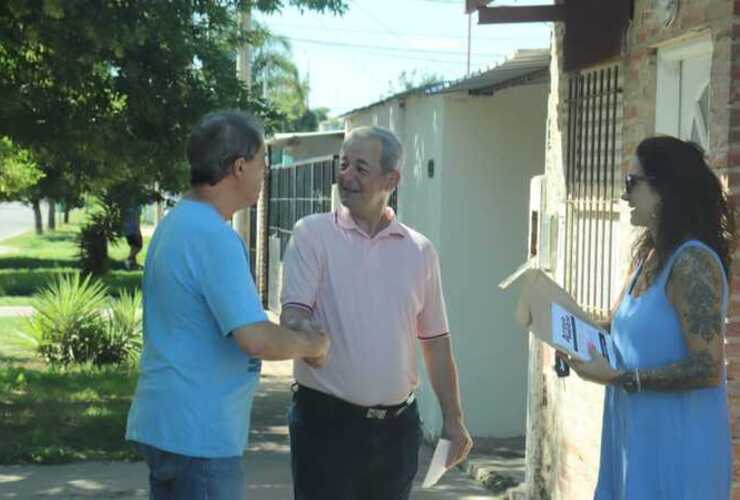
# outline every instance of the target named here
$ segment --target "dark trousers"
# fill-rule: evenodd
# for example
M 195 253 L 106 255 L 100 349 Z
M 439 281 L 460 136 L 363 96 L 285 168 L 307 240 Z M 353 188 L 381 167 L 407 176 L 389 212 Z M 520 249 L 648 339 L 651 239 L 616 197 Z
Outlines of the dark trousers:
M 299 389 L 295 396 L 289 415 L 292 467 L 295 500 L 408 500 L 418 465 L 418 454 L 422 437 L 418 408 L 415 401 L 399 415 L 382 419 L 367 418 L 353 408 L 344 408 L 348 404 L 325 395 L 317 397 L 314 391 Z

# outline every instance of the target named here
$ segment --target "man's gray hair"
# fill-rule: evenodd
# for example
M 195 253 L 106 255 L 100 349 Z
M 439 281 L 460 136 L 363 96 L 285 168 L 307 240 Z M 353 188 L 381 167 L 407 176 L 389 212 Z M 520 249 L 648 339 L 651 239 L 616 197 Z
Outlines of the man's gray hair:
M 356 138 L 377 140 L 381 145 L 381 154 L 380 165 L 385 173 L 391 172 L 400 168 L 403 156 L 403 146 L 395 133 L 388 129 L 376 126 L 368 126 L 364 127 L 359 127 L 351 130 L 344 143 Z
M 192 186 L 206 184 L 215 185 L 228 175 L 233 164 L 238 158 L 243 157 L 247 160 L 252 160 L 264 143 L 262 123 L 247 113 L 236 111 L 220 111 L 207 114 L 195 126 L 190 135 L 187 146 L 187 158 L 190 165 L 190 181 Z

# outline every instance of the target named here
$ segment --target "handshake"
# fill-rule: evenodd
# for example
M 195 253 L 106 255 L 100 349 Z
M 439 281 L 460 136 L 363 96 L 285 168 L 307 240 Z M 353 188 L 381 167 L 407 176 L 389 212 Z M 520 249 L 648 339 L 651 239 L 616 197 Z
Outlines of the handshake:
M 327 363 L 330 346 L 330 341 L 329 336 L 325 333 L 317 322 L 303 314 L 291 311 L 287 314 L 284 313 L 281 317 L 281 323 L 285 326 L 297 332 L 307 344 L 308 351 L 312 354 L 302 358 L 307 364 L 315 368 L 321 368 Z

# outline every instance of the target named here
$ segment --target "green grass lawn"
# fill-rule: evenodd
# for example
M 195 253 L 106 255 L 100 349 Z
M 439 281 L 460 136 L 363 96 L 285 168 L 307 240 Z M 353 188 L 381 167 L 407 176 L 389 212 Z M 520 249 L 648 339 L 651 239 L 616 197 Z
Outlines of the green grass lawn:
M 25 306 L 29 305 L 30 298 L 27 296 L 0 296 L 0 306 Z
M 32 361 L 34 354 L 33 350 L 35 343 L 33 339 L 21 331 L 21 325 L 25 318 L 19 317 L 0 317 L 0 359 L 6 360 L 23 361 Z
M 35 341 L 21 330 L 22 318 L 0 317 L 0 465 L 29 463 L 48 464 L 84 460 L 109 460 L 132 459 L 136 457 L 132 448 L 124 439 L 126 417 L 136 383 L 136 372 L 126 368 L 110 368 L 98 369 L 91 366 L 57 369 L 47 366 L 35 353 Z M 76 236 L 80 228 L 79 215 L 74 223 L 61 226 L 55 231 L 38 236 L 31 232 L 0 242 L 0 305 L 20 306 L 29 304 L 34 293 L 52 282 L 61 273 L 78 273 Z M 140 287 L 142 271 L 126 271 L 121 263 L 128 254 L 128 247 L 123 240 L 109 247 L 109 255 L 113 260 L 110 272 L 101 278 L 110 288 L 112 295 L 122 289 L 134 289 Z M 145 247 L 139 257 L 141 263 L 149 241 L 145 237 Z
M 0 254 L 0 305 L 27 305 L 34 293 L 49 283 L 59 274 L 79 272 L 77 257 L 78 251 L 76 240 L 80 227 L 81 216 L 77 216 L 72 223 L 60 226 L 55 231 L 37 235 L 32 231 L 10 239 L 0 241 L 0 246 L 9 251 Z M 100 278 L 111 288 L 111 293 L 115 295 L 122 289 L 132 290 L 140 286 L 142 271 L 126 271 L 122 263 L 128 254 L 128 246 L 124 240 L 120 240 L 109 246 L 109 255 L 112 260 L 111 271 Z M 150 238 L 145 237 L 144 248 L 138 257 L 140 262 L 144 261 Z
M 0 318 L 0 437 L 0 465 L 30 463 L 49 464 L 83 460 L 110 460 L 133 459 L 137 457 L 132 448 L 124 439 L 126 417 L 136 383 L 135 371 L 122 368 L 96 369 L 88 366 L 65 369 L 51 369 L 35 356 L 33 340 L 20 331 L 22 318 Z

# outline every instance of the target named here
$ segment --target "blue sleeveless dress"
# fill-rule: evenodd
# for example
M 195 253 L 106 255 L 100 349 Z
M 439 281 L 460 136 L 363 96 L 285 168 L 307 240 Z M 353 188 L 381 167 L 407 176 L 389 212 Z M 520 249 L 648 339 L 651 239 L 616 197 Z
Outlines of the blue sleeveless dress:
M 732 467 L 730 425 L 726 397 L 726 381 L 724 377 L 719 387 L 672 392 L 645 391 L 630 394 L 615 386 L 606 386 L 599 475 L 594 499 L 601 500 L 727 500 L 730 495 Z M 632 297 L 631 290 L 640 268 L 632 277 L 630 286 L 612 320 L 611 330 L 617 353 L 617 361 L 622 369 L 648 369 L 661 367 L 682 360 L 688 353 L 677 313 L 665 294 L 665 287 L 675 258 L 688 247 L 697 246 L 707 249 L 720 261 L 716 254 L 703 243 L 691 240 L 681 245 L 670 258 L 650 288 L 637 297 Z M 725 317 L 728 299 L 728 285 L 724 282 L 722 313 Z

